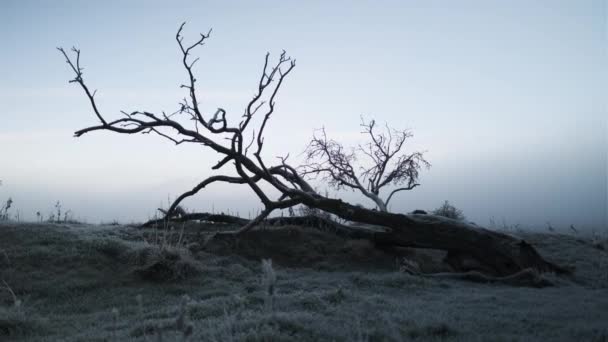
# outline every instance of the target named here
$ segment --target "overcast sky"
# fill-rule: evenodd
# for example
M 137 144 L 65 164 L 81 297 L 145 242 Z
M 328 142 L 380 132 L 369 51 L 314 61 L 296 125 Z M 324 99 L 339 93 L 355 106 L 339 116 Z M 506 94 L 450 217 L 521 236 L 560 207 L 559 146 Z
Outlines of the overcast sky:
M 435 208 L 447 199 L 463 210 L 468 219 L 487 226 L 490 220 L 545 229 L 547 224 L 607 229 L 607 111 L 606 92 L 607 30 L 605 1 L 221 1 L 0 1 L 0 30 L 2 45 L 0 57 L 0 173 L 0 201 L 11 195 L 22 218 L 34 219 L 36 210 L 48 215 L 57 199 L 77 217 L 92 222 L 117 220 L 138 221 L 153 215 L 154 209 L 208 176 L 218 157 L 200 146 L 177 146 L 152 135 L 125 136 L 100 132 L 73 139 L 73 131 L 97 123 L 80 88 L 67 82 L 73 76 L 55 47 L 80 47 L 87 85 L 98 90 L 98 103 L 106 118 L 116 118 L 121 110 L 173 111 L 186 93 L 178 86 L 186 81 L 174 35 L 181 22 L 186 20 L 185 38 L 192 39 L 213 27 L 213 33 L 206 46 L 196 52 L 202 57 L 196 68 L 204 110 L 224 107 L 236 121 L 254 91 L 266 51 L 278 55 L 283 48 L 298 61 L 278 97 L 276 112 L 266 133 L 265 156 L 268 160 L 290 153 L 295 164 L 314 130 L 324 126 L 331 137 L 350 145 L 361 141 L 359 122 L 360 115 L 413 131 L 410 150 L 424 150 L 433 168 L 422 172 L 420 188 L 396 196 L 390 210 L 398 212 Z M 239 212 L 244 217 L 261 207 L 247 188 L 235 186 L 213 186 L 185 204 L 191 209 Z M 372 205 L 356 193 L 339 194 L 356 203 Z

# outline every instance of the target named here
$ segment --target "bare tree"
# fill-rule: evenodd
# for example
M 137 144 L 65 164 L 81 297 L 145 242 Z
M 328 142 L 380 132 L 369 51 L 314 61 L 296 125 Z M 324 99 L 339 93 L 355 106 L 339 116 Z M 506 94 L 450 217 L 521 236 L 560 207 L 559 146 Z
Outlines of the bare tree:
M 423 167 L 429 168 L 430 164 L 424 157 L 422 152 L 405 153 L 404 149 L 406 141 L 414 135 L 408 130 L 398 130 L 389 128 L 387 123 L 384 132 L 375 131 L 376 124 L 375 120 L 365 121 L 362 117 L 360 125 L 363 129 L 362 133 L 369 139 L 368 143 L 349 150 L 345 149 L 342 144 L 334 140 L 328 139 L 324 127 L 319 134 L 314 135 L 306 150 L 306 164 L 301 167 L 302 174 L 315 177 L 320 175 L 331 186 L 338 190 L 346 188 L 359 191 L 374 202 L 379 210 L 384 212 L 388 211 L 388 204 L 395 194 L 401 191 L 410 190 L 418 186 L 419 171 Z M 390 186 L 398 186 L 384 197 L 380 196 L 380 190 Z M 360 166 L 356 165 L 360 156 L 365 156 L 367 160 Z
M 224 169 L 226 165 L 232 165 L 232 173 L 210 176 L 175 199 L 165 215 L 169 218 L 183 200 L 194 195 L 209 185 L 218 182 L 247 185 L 265 206 L 261 213 L 238 230 L 237 235 L 246 232 L 261 222 L 274 210 L 287 208 L 302 204 L 325 211 L 347 220 L 384 226 L 387 231 L 374 233 L 371 237 L 378 246 L 408 246 L 440 249 L 451 251 L 452 255 L 467 254 L 497 274 L 508 275 L 530 267 L 540 270 L 561 270 L 558 266 L 545 261 L 532 246 L 514 237 L 432 215 L 403 215 L 370 210 L 318 194 L 295 168 L 287 163 L 287 157 L 281 157 L 275 165 L 269 165 L 262 156 L 265 142 L 264 131 L 276 107 L 275 99 L 286 78 L 295 67 L 295 61 L 282 52 L 275 61 L 271 62 L 270 55 L 266 54 L 253 98 L 249 101 L 236 123 L 229 119 L 225 110 L 219 107 L 213 114 L 203 112 L 200 106 L 193 69 L 198 58 L 193 59 L 191 53 L 195 48 L 203 45 L 210 36 L 211 30 L 190 44 L 184 43 L 182 23 L 175 38 L 182 55 L 181 59 L 188 81 L 180 87 L 187 91 L 187 96 L 173 113 L 141 111 L 122 111 L 122 117 L 110 120 L 103 115 L 95 99 L 95 93 L 84 83 L 80 49 L 73 48 L 71 57 L 63 48 L 59 49 L 75 76 L 71 81 L 82 88 L 99 123 L 76 131 L 74 136 L 79 137 L 94 131 L 110 131 L 122 134 L 153 133 L 176 144 L 196 144 L 214 151 L 222 157 L 212 169 L 217 170 Z M 275 190 L 278 196 L 272 199 L 264 184 Z M 259 117 L 259 125 L 254 129 L 252 121 L 255 116 Z

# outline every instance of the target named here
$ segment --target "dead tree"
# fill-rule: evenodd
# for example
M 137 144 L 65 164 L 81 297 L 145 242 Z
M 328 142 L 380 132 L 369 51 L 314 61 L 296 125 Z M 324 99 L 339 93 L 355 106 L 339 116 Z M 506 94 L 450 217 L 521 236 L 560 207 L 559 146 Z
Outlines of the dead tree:
M 315 177 L 320 175 L 329 185 L 338 190 L 347 189 L 357 190 L 374 202 L 379 210 L 384 212 L 388 211 L 388 204 L 395 194 L 401 191 L 411 190 L 418 186 L 419 172 L 422 167 L 430 167 L 430 163 L 425 160 L 422 152 L 405 153 L 404 149 L 406 141 L 414 135 L 408 130 L 398 130 L 392 129 L 385 125 L 385 132 L 378 132 L 374 130 L 377 123 L 373 120 L 366 122 L 363 118 L 360 126 L 364 129 L 361 133 L 367 136 L 370 140 L 367 144 L 359 146 L 348 151 L 339 142 L 327 138 L 325 129 L 314 135 L 306 150 L 306 164 L 300 168 L 302 175 Z M 355 166 L 358 156 L 365 156 L 367 160 L 367 166 Z M 389 186 L 398 186 L 385 197 L 381 197 L 380 191 Z
M 197 47 L 202 46 L 209 37 L 211 31 L 190 44 L 185 44 L 182 33 L 185 24 L 181 24 L 175 38 L 181 53 L 181 61 L 186 73 L 187 82 L 181 86 L 188 94 L 174 113 L 139 111 L 122 112 L 122 117 L 108 120 L 95 101 L 95 91 L 91 91 L 84 81 L 79 49 L 73 48 L 72 57 L 63 48 L 59 49 L 75 76 L 71 81 L 82 88 L 99 123 L 76 131 L 74 136 L 79 137 L 94 131 L 108 131 L 124 134 L 156 134 L 176 144 L 197 144 L 216 152 L 221 158 L 212 169 L 221 170 L 230 165 L 233 173 L 210 176 L 175 199 L 168 211 L 166 217 L 170 217 L 179 204 L 186 198 L 194 195 L 210 184 L 219 182 L 246 185 L 252 190 L 264 206 L 260 214 L 237 231 L 236 235 L 250 230 L 275 210 L 287 208 L 302 204 L 334 214 L 344 219 L 386 227 L 386 231 L 374 233 L 370 238 L 378 245 L 420 247 L 444 250 L 474 259 L 496 275 L 509 275 L 530 267 L 543 271 L 559 271 L 563 269 L 545 260 L 526 242 L 511 236 L 433 215 L 406 215 L 370 210 L 318 194 L 296 169 L 287 163 L 287 157 L 279 159 L 278 163 L 271 165 L 263 158 L 264 132 L 275 109 L 275 99 L 286 78 L 296 66 L 295 61 L 282 52 L 275 62 L 271 62 L 270 55 L 266 55 L 253 98 L 249 101 L 236 123 L 229 119 L 226 111 L 219 107 L 213 114 L 203 112 L 200 107 L 193 68 L 198 59 L 193 59 L 191 53 Z M 263 188 L 264 183 L 280 194 L 272 199 Z M 256 115 L 260 121 L 257 129 L 252 128 L 252 120 Z

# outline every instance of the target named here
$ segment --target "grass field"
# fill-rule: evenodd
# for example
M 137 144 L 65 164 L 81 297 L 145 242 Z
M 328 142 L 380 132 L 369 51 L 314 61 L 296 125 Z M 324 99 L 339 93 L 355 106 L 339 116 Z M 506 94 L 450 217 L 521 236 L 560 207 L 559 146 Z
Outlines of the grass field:
M 204 244 L 210 230 L 232 228 L 228 226 L 206 225 L 198 226 L 176 227 L 169 239 L 154 229 L 143 230 L 133 226 L 31 224 L 0 223 L 0 281 L 0 341 L 373 341 L 608 341 L 608 252 L 585 238 L 557 234 L 519 233 L 550 260 L 577 268 L 574 275 L 568 278 L 546 275 L 557 286 L 540 289 L 419 277 L 398 272 L 394 258 L 375 249 L 365 241 L 343 239 L 313 228 L 291 227 L 274 228 L 252 233 L 236 243 L 219 240 Z M 411 250 L 412 258 L 417 259 L 427 272 L 442 271 L 441 254 Z M 272 266 L 262 270 L 261 259 L 272 259 Z

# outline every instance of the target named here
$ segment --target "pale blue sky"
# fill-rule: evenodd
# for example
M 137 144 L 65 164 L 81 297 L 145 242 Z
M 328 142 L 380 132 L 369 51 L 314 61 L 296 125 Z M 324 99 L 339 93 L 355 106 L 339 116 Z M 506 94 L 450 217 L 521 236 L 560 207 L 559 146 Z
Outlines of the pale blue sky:
M 0 55 L 0 175 L 0 200 L 11 195 L 22 217 L 33 218 L 36 211 L 49 212 L 57 199 L 78 216 L 91 222 L 115 220 L 144 220 L 168 195 L 175 196 L 208 175 L 216 156 L 200 147 L 176 147 L 155 137 L 99 133 L 73 139 L 72 132 L 97 122 L 79 88 L 66 82 L 73 76 L 54 47 L 80 47 L 87 84 L 98 90 L 98 101 L 107 118 L 116 117 L 119 110 L 171 111 L 185 94 L 178 86 L 185 80 L 174 36 L 180 22 L 187 21 L 186 40 L 213 28 L 212 38 L 199 52 L 201 61 L 196 70 L 205 110 L 224 107 L 236 118 L 253 93 L 266 50 L 277 55 L 283 48 L 299 62 L 279 95 L 277 111 L 266 136 L 266 157 L 301 153 L 314 129 L 325 126 L 330 136 L 350 144 L 358 142 L 360 114 L 415 132 L 411 148 L 425 150 L 433 168 L 422 173 L 422 186 L 395 199 L 391 210 L 402 212 L 418 208 L 432 209 L 448 198 L 472 220 L 485 225 L 490 218 L 542 228 L 547 221 L 556 226 L 574 225 L 607 229 L 607 116 L 606 89 L 607 31 L 605 1 L 227 1 L 0 1 L 0 29 L 3 49 Z M 260 206 L 246 188 L 216 186 L 185 204 L 190 208 L 239 211 L 243 216 Z M 350 201 L 368 204 L 355 194 L 344 194 Z

